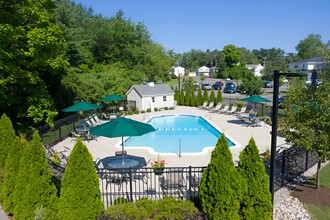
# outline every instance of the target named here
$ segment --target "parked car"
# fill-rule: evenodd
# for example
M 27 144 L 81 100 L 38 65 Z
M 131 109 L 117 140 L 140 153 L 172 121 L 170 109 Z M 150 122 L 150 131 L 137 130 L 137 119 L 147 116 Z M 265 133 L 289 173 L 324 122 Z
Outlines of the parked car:
M 211 90 L 212 88 L 210 84 L 206 83 L 202 83 L 201 85 L 201 89 L 204 90 L 204 89 Z
M 227 83 L 226 84 L 226 85 L 224 89 L 224 93 L 236 93 L 236 84 L 232 83 L 233 82 L 229 82 Z
M 273 88 L 273 83 L 270 81 L 265 80 L 264 83 L 264 88 Z
M 221 90 L 222 88 L 223 87 L 219 84 L 216 84 L 216 83 L 212 85 L 212 89 L 217 90 Z
M 215 82 L 215 84 L 220 84 L 218 85 L 224 86 L 224 83 L 220 81 L 216 81 L 218 82 Z

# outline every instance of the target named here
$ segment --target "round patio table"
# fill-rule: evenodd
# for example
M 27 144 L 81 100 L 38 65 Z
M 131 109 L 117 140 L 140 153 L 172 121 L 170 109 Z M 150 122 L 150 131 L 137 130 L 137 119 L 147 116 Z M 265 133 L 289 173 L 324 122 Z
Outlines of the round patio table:
M 140 164 L 140 163 L 137 159 L 129 157 L 130 156 L 125 156 L 123 160 L 122 156 L 117 156 L 119 157 L 114 157 L 108 160 L 108 164 L 107 162 L 106 166 L 111 169 L 129 168 L 135 168 L 139 166 Z

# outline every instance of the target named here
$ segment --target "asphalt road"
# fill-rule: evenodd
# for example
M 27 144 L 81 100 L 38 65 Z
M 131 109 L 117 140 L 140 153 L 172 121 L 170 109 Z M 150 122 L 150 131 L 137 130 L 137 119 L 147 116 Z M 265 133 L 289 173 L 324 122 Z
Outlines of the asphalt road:
M 247 95 L 238 93 L 233 94 L 223 93 L 222 93 L 222 97 L 228 99 L 230 98 L 235 99 L 241 99 L 247 97 Z M 272 101 L 273 99 L 273 88 L 261 88 L 265 91 L 264 92 L 261 96 L 267 99 Z M 204 83 L 208 83 L 212 86 L 215 82 L 220 81 L 224 83 L 224 85 L 227 81 L 226 81 L 223 79 L 216 79 L 206 78 L 203 82 Z M 279 91 L 282 92 L 286 92 L 288 87 L 287 84 L 283 84 L 285 85 L 280 86 Z M 197 83 L 202 83 L 202 82 L 200 79 L 200 77 L 194 77 L 194 81 L 199 82 Z M 235 80 L 231 80 L 233 81 L 228 81 L 229 82 L 233 82 L 237 84 L 241 83 Z M 268 103 L 266 103 L 270 106 L 272 106 L 272 102 Z M 222 91 L 223 92 L 223 88 Z M 209 92 L 210 94 L 210 91 Z M 197 96 L 197 93 L 196 94 Z

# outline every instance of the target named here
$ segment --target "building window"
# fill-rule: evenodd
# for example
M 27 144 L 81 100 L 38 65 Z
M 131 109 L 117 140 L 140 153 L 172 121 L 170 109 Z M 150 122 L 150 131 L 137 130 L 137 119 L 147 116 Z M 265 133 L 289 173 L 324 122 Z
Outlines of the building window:
M 167 97 L 165 96 L 163 96 L 163 101 L 166 102 L 167 101 Z
M 154 104 L 155 100 L 155 97 L 152 97 L 152 101 Z

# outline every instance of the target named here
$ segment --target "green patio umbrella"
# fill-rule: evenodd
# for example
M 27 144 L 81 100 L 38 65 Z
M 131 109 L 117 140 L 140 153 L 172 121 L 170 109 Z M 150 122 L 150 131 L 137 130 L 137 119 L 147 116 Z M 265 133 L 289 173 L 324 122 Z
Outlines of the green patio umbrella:
M 271 101 L 262 97 L 258 95 L 252 95 L 254 96 L 245 97 L 247 98 L 240 99 L 240 101 L 244 101 L 248 102 L 255 103 L 255 109 L 256 107 L 256 103 L 271 102 Z M 263 112 L 263 107 L 262 110 Z
M 79 102 L 73 105 L 62 110 L 64 112 L 72 112 L 87 111 L 103 108 L 103 106 L 98 105 L 86 102 L 82 102 L 84 101 L 80 102 Z
M 110 95 L 109 95 L 101 99 L 100 101 L 122 101 L 126 99 L 125 97 L 120 96 L 112 94 Z
M 127 98 L 113 94 L 110 94 L 112 95 L 109 95 L 105 97 L 100 100 L 102 102 L 110 102 L 123 101 Z M 111 106 L 110 104 L 110 108 L 111 110 Z
M 271 102 L 271 101 L 262 97 L 258 95 L 252 95 L 254 96 L 250 96 L 239 100 L 242 101 L 257 103 L 266 102 Z
M 122 161 L 124 164 L 124 142 L 123 140 L 124 136 L 140 136 L 147 133 L 155 131 L 155 129 L 152 125 L 134 120 L 122 117 L 116 119 L 114 119 L 109 122 L 93 127 L 89 130 L 91 135 L 102 136 L 111 138 L 116 137 L 122 137 L 122 155 L 123 159 Z

